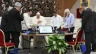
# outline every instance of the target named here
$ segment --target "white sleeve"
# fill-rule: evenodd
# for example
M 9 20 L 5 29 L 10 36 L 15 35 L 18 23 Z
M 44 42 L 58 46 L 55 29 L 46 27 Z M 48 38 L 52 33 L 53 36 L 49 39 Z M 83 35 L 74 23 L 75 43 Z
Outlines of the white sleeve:
M 70 22 L 73 26 L 74 22 L 75 19 L 73 18 L 75 18 L 73 14 L 72 13 Z
M 44 17 L 42 17 L 42 25 L 46 25 L 46 21 Z
M 38 25 L 37 24 L 35 17 L 34 16 L 32 21 L 34 25 Z
M 23 13 L 24 19 L 25 24 L 28 30 L 29 26 L 29 25 L 27 21 L 27 15 L 26 17 Z
M 51 22 L 51 26 L 55 26 L 53 25 L 54 21 L 53 17 L 52 16 L 51 20 L 50 24 Z
M 60 28 L 63 22 L 63 19 L 60 15 L 59 20 L 59 22 L 57 23 L 59 23 L 57 28 Z

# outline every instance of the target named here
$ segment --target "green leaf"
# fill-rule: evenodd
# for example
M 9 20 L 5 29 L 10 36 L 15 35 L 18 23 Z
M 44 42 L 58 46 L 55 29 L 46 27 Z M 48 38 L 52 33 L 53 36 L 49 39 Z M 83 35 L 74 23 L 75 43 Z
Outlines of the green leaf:
M 63 39 L 64 41 L 64 36 L 59 36 L 58 39 Z
M 61 36 L 58 34 L 51 36 L 48 37 L 48 44 L 46 45 L 50 47 L 47 47 L 49 53 L 50 52 L 54 50 L 61 50 L 61 52 L 64 52 L 66 50 L 68 43 L 67 44 L 64 40 L 64 36 Z
M 58 50 L 64 53 L 64 49 L 61 48 L 61 49 Z
M 50 49 L 52 48 L 48 49 L 48 53 L 49 53 L 53 50 Z
M 55 51 L 57 47 L 55 46 L 57 45 L 54 45 L 54 49 Z
M 67 46 L 69 46 L 69 44 L 67 43 L 63 43 Z
M 53 41 L 53 45 L 57 44 L 56 43 L 56 41 Z

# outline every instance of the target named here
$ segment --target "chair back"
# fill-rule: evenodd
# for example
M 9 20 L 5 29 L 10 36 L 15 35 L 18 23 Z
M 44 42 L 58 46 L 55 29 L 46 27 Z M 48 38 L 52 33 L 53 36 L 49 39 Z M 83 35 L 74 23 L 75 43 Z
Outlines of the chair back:
M 5 37 L 4 33 L 0 28 L 0 46 L 5 45 Z
M 67 29 L 66 28 L 62 28 L 62 31 L 67 31 Z
M 75 45 L 79 43 L 77 42 L 80 42 L 82 38 L 83 32 L 82 28 L 81 30 L 80 28 L 77 33 Z

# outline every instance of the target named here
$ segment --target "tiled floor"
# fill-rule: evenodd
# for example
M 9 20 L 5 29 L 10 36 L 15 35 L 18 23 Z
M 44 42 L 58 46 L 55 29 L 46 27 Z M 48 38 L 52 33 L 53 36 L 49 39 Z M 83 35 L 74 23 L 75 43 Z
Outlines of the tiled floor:
M 31 49 L 31 54 L 48 54 L 46 50 L 44 49 Z M 29 54 L 28 51 L 29 53 L 28 49 L 24 49 L 26 50 L 19 50 L 19 54 Z M 83 54 L 81 52 L 77 52 L 76 54 Z M 73 51 L 70 51 L 70 54 L 74 54 Z M 96 52 L 92 52 L 91 54 L 96 54 Z M 69 50 L 68 53 L 66 54 L 69 54 Z M 2 54 L 1 51 L 0 54 Z M 51 54 L 50 52 L 49 54 Z

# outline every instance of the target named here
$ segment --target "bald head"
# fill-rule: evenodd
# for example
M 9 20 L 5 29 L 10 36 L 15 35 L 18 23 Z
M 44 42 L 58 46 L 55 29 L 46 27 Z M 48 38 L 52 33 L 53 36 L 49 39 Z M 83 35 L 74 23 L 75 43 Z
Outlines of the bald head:
M 41 15 L 38 11 L 36 14 L 37 19 L 38 18 L 40 18 L 40 14 Z

